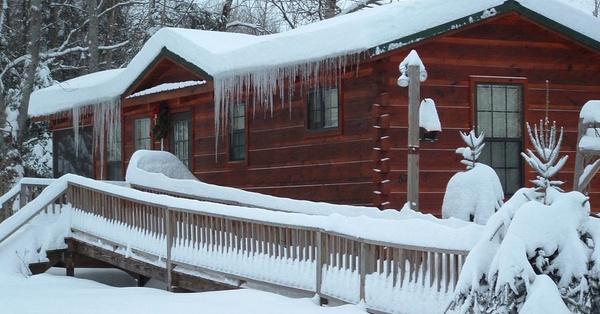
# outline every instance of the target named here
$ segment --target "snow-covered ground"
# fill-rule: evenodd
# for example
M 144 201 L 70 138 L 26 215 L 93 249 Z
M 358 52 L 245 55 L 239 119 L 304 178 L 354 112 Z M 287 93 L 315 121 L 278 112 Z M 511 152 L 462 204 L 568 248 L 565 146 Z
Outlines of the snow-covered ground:
M 320 307 L 309 299 L 293 299 L 269 293 L 249 289 L 199 293 L 177 294 L 153 288 L 139 288 L 135 287 L 119 288 L 110 286 L 90 280 L 46 274 L 37 275 L 26 278 L 21 275 L 12 275 L 0 274 L 0 304 L 1 312 L 7 314 L 48 313 L 66 314 L 73 313 L 100 313 L 104 314 L 119 313 L 142 313 L 146 314 L 171 313 L 254 313 L 271 314 L 288 313 L 292 314 L 299 313 L 307 314 L 318 313 L 334 314 L 339 313 L 366 313 L 356 306 L 348 305 L 337 307 Z M 129 280 L 126 274 L 109 270 L 84 272 L 88 278 L 101 281 L 103 275 L 109 274 L 113 282 L 123 283 Z

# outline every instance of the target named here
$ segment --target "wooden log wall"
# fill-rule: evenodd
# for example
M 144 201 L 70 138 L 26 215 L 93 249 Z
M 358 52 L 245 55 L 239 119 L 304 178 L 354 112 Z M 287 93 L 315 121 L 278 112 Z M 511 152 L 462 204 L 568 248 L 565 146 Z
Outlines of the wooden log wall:
M 134 119 L 151 116 L 152 109 L 161 102 L 167 102 L 171 112 L 191 112 L 193 116 L 193 161 L 191 170 L 202 181 L 221 185 L 237 187 L 252 191 L 279 196 L 343 204 L 372 205 L 372 168 L 371 152 L 374 147 L 371 134 L 373 124 L 370 111 L 377 92 L 377 79 L 373 78 L 373 67 L 363 65 L 359 70 L 347 74 L 340 82 L 340 126 L 337 130 L 315 131 L 307 129 L 306 122 L 307 118 L 306 97 L 300 90 L 300 83 L 290 103 L 287 97 L 283 106 L 277 102 L 273 112 L 253 108 L 252 104 L 247 104 L 247 159 L 242 161 L 229 161 L 228 135 L 222 132 L 217 147 L 215 142 L 214 107 L 212 92 L 203 90 L 183 96 L 175 96 L 168 92 L 169 98 L 158 99 L 154 96 L 140 99 L 134 103 L 130 100 L 124 100 L 124 126 L 123 133 L 125 168 L 134 149 L 133 136 Z M 160 143 L 154 140 L 153 149 L 160 149 Z M 276 102 L 280 96 L 275 96 Z
M 425 212 L 439 214 L 447 182 L 456 172 L 464 170 L 454 149 L 463 146 L 457 131 L 466 131 L 476 124 L 473 92 L 475 77 L 490 77 L 490 81 L 501 79 L 524 85 L 523 135 L 526 133 L 525 122 L 535 123 L 545 115 L 546 90 L 545 81 L 550 80 L 550 103 L 549 117 L 565 127 L 564 153 L 572 156 L 559 178 L 568 186 L 572 185 L 578 115 L 582 105 L 589 100 L 600 99 L 600 53 L 556 32 L 513 13 L 509 13 L 375 58 L 363 61 L 358 70 L 347 72 L 340 83 L 340 130 L 335 132 L 314 132 L 306 128 L 306 97 L 298 90 L 291 100 L 286 98 L 284 106 L 276 106 L 272 113 L 247 106 L 247 160 L 239 162 L 228 162 L 228 137 L 222 134 L 216 147 L 212 89 L 185 94 L 162 93 L 168 98 L 142 98 L 133 105 L 125 104 L 124 143 L 125 166 L 133 151 L 133 120 L 138 117 L 149 117 L 153 107 L 162 101 L 168 102 L 172 112 L 190 111 L 193 115 L 193 173 L 203 181 L 280 196 L 345 204 L 364 204 L 400 208 L 406 200 L 407 128 L 407 90 L 397 87 L 398 65 L 411 49 L 417 49 L 428 70 L 429 79 L 422 84 L 421 96 L 435 99 L 444 130 L 436 143 L 420 143 L 420 209 Z M 378 141 L 385 137 L 391 145 L 385 154 L 390 170 L 384 177 L 373 174 L 373 169 L 387 169 L 388 165 L 378 165 L 372 148 L 389 145 Z M 389 115 L 389 125 L 384 136 L 373 135 L 372 126 L 382 122 L 375 119 Z M 389 101 L 382 113 L 375 115 L 372 106 L 383 91 L 388 93 Z M 600 208 L 600 179 L 595 179 L 591 186 L 592 207 Z M 527 186 L 535 174 L 523 164 L 522 184 Z M 373 191 L 390 191 L 385 198 L 373 197 Z M 522 150 L 530 146 L 529 139 L 524 136 Z M 389 187 L 378 186 L 384 181 L 389 179 Z M 160 148 L 156 141 L 153 148 Z
M 460 163 L 461 157 L 453 152 L 458 147 L 464 146 L 458 132 L 468 130 L 476 124 L 474 98 L 474 76 L 490 76 L 490 83 L 499 78 L 509 79 L 516 78 L 513 83 L 521 83 L 524 78 L 523 150 L 532 146 L 527 136 L 525 123 L 538 123 L 545 113 L 546 93 L 545 81 L 550 80 L 550 95 L 549 118 L 564 127 L 565 135 L 561 153 L 569 155 L 569 161 L 557 178 L 566 182 L 564 187 L 569 190 L 572 185 L 578 117 L 581 108 L 588 100 L 600 98 L 600 54 L 542 26 L 511 13 L 465 29 L 436 38 L 385 56 L 379 75 L 385 77 L 385 83 L 381 89 L 389 92 L 390 103 L 386 111 L 392 118 L 389 132 L 393 145 L 390 155 L 391 168 L 389 177 L 392 183 L 390 200 L 393 208 L 401 207 L 406 199 L 406 187 L 407 91 L 397 87 L 398 65 L 412 48 L 417 49 L 428 71 L 428 80 L 422 83 L 421 96 L 435 100 L 443 129 L 436 143 L 421 142 L 420 157 L 420 208 L 426 212 L 439 214 L 447 182 L 454 173 L 465 170 Z M 600 179 L 595 177 L 590 190 L 592 208 L 600 211 Z M 529 181 L 535 177 L 535 173 L 523 162 L 522 185 L 533 186 Z
M 391 189 L 391 182 L 388 178 L 390 167 L 389 168 L 390 160 L 389 155 L 392 145 L 392 140 L 388 133 L 391 116 L 385 112 L 388 101 L 387 96 L 384 92 L 381 97 L 381 104 L 374 104 L 372 112 L 375 123 L 373 127 L 373 139 L 375 146 L 373 149 L 373 162 L 374 166 L 373 171 L 373 205 L 383 210 L 390 208 L 390 204 L 389 198 Z

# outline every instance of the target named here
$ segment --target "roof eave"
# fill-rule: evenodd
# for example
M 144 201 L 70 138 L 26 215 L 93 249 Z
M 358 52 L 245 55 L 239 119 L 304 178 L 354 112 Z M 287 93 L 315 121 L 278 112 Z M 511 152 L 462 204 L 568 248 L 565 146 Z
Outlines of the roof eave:
M 515 0 L 508 0 L 502 4 L 467 16 L 447 23 L 442 24 L 420 32 L 382 44 L 369 49 L 370 56 L 374 57 L 407 47 L 436 36 L 444 34 L 451 31 L 455 31 L 471 25 L 473 25 L 491 18 L 512 12 L 517 13 L 545 26 L 570 38 L 596 51 L 600 51 L 600 42 L 589 37 L 566 26 L 525 7 Z M 490 10 L 493 10 L 493 14 L 489 15 Z

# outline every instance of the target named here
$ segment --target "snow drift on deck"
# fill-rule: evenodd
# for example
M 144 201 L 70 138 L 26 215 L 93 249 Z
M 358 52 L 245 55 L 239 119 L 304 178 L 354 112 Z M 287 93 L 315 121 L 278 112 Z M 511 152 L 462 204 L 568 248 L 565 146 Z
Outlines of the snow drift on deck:
M 222 207 L 232 209 L 240 209 L 240 212 L 232 211 L 238 214 L 248 215 L 254 219 L 267 213 L 281 217 L 287 217 L 284 223 L 302 223 L 310 221 L 320 221 L 317 225 L 327 229 L 332 227 L 323 227 L 329 224 L 339 232 L 368 238 L 371 231 L 373 235 L 378 234 L 391 241 L 406 240 L 412 245 L 431 246 L 441 245 L 445 247 L 450 246 L 455 249 L 468 249 L 479 239 L 479 233 L 483 230 L 482 226 L 452 218 L 442 220 L 429 215 L 418 213 L 405 208 L 400 211 L 394 210 L 380 211 L 374 207 L 351 206 L 301 200 L 278 197 L 200 182 L 191 173 L 175 156 L 168 152 L 140 150 L 134 153 L 127 168 L 126 181 L 131 184 L 169 192 L 175 192 L 193 198 L 220 201 L 225 200 L 239 205 Z M 242 206 L 257 207 L 250 209 Z
M 89 75 L 69 81 L 70 89 L 64 91 L 60 84 L 34 92 L 31 98 L 29 112 L 30 116 L 39 116 L 120 97 L 165 48 L 213 77 L 217 83 L 251 74 L 256 78 L 271 78 L 284 72 L 288 75 L 299 74 L 294 66 L 327 60 L 334 64 L 343 62 L 334 58 L 363 52 L 376 47 L 376 54 L 409 45 L 414 42 L 391 42 L 448 23 L 471 16 L 470 23 L 496 15 L 494 8 L 504 3 L 504 0 L 407 0 L 322 21 L 279 34 L 259 36 L 184 29 L 164 28 L 151 37 L 141 50 L 124 70 L 116 72 L 101 72 L 95 84 L 86 84 Z M 558 0 L 517 0 L 520 5 L 542 16 L 553 20 L 593 40 L 600 41 L 600 32 L 596 19 Z M 465 25 L 453 25 L 454 30 Z

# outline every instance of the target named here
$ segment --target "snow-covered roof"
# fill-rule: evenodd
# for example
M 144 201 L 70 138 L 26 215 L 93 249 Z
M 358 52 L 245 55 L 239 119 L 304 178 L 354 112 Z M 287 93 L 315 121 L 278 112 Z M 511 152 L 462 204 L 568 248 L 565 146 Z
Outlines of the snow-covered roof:
M 151 37 L 126 68 L 109 80 L 100 80 L 93 86 L 79 82 L 83 77 L 68 82 L 79 87 L 67 90 L 54 86 L 34 92 L 31 97 L 29 115 L 38 116 L 69 109 L 76 106 L 96 104 L 100 101 L 120 97 L 143 72 L 165 49 L 183 59 L 188 64 L 211 76 L 216 82 L 258 72 L 270 72 L 300 64 L 305 64 L 368 51 L 372 56 L 412 44 L 428 37 L 477 22 L 504 12 L 517 10 L 525 15 L 550 20 L 563 26 L 561 30 L 574 32 L 580 40 L 600 46 L 600 28 L 593 17 L 558 0 L 406 0 L 341 16 L 301 27 L 282 33 L 260 36 L 185 29 L 163 28 Z M 106 71 L 96 75 L 107 77 Z
M 145 89 L 130 95 L 126 98 L 133 98 L 153 94 L 180 89 L 188 87 L 202 85 L 206 84 L 205 80 L 194 80 L 190 81 L 166 83 L 165 83 Z

